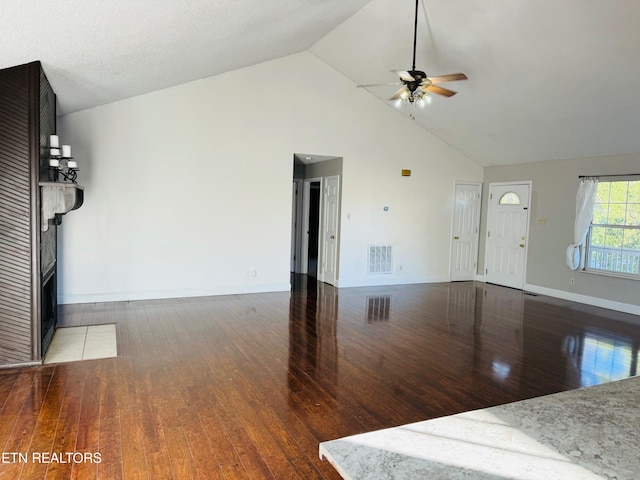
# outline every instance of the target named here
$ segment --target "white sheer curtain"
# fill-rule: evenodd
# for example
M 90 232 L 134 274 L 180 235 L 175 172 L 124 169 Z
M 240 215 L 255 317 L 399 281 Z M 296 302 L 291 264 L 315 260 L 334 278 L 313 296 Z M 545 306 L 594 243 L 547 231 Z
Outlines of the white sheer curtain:
M 592 220 L 598 182 L 598 178 L 593 177 L 581 179 L 576 198 L 576 215 L 574 227 L 574 243 L 570 244 L 566 251 L 566 263 L 572 270 L 576 270 L 584 265 L 584 256 L 582 251 Z

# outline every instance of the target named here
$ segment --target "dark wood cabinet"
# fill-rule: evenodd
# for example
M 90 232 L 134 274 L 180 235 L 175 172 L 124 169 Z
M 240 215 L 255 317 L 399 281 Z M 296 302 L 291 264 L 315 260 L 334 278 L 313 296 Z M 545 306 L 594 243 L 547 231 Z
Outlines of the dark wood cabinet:
M 52 175 L 48 166 L 48 148 L 49 136 L 56 133 L 56 98 L 39 61 L 27 64 L 0 70 L 0 366 L 41 363 L 55 329 L 57 304 L 56 253 L 57 248 L 56 225 L 52 223 L 45 232 L 41 227 L 41 182 L 51 182 Z

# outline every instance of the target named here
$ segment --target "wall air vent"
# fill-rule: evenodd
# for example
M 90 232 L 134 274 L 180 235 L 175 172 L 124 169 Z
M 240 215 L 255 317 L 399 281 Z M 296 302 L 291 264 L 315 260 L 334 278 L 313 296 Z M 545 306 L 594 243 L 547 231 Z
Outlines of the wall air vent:
M 369 245 L 368 260 L 368 274 L 389 274 L 393 272 L 393 254 L 392 245 Z

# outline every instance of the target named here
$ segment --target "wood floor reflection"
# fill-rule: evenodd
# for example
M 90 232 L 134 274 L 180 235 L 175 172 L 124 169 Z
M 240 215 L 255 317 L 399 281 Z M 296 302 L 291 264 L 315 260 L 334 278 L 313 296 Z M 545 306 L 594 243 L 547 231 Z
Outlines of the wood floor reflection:
M 42 478 L 177 478 L 298 478 L 302 479 L 339 478 L 329 465 L 318 460 L 318 443 L 326 440 L 628 377 L 637 374 L 640 328 L 637 317 L 491 285 L 469 282 L 366 288 L 336 289 L 303 276 L 293 277 L 294 292 L 64 306 L 60 312 L 62 326 L 116 323 L 119 357 L 31 368 L 0 370 L 0 442 L 3 452 L 100 452 L 101 463 L 0 462 L 0 476 L 29 479 Z

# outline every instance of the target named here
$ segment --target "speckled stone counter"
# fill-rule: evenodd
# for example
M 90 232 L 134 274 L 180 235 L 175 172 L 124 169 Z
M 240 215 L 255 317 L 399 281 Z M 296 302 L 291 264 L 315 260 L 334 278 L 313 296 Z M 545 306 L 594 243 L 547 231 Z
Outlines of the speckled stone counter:
M 357 435 L 320 444 L 320 457 L 328 460 L 345 479 L 353 480 L 392 479 L 470 479 L 567 480 L 595 479 L 640 480 L 640 376 L 628 379 L 509 404 Z

